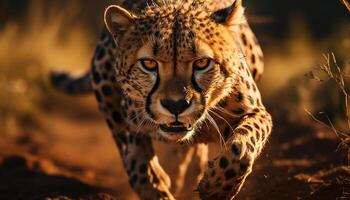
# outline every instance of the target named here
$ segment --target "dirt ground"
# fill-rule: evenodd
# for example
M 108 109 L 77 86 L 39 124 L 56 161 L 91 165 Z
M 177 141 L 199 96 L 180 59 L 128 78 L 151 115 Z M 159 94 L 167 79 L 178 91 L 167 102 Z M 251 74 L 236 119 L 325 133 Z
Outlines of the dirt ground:
M 46 117 L 42 118 L 38 126 L 27 124 L 17 135 L 9 135 L 0 138 L 0 199 L 107 199 L 130 200 L 138 198 L 130 188 L 118 153 L 101 115 L 98 112 L 92 98 L 88 97 L 64 103 L 54 103 L 46 108 Z M 271 138 L 262 154 L 255 164 L 254 169 L 237 199 L 285 199 L 350 199 L 350 170 L 347 166 L 345 152 L 337 151 L 339 140 L 329 131 L 314 124 L 294 123 L 286 119 L 284 115 L 276 112 L 272 109 L 275 127 Z M 156 143 L 157 151 L 166 170 L 172 175 L 172 162 L 164 163 L 165 157 L 170 155 L 166 145 Z M 198 195 L 192 191 L 196 185 L 186 185 L 186 189 L 176 199 L 198 199 Z M 188 183 L 193 182 L 195 175 L 190 173 L 188 177 Z M 219 148 L 212 145 L 214 150 L 211 154 Z

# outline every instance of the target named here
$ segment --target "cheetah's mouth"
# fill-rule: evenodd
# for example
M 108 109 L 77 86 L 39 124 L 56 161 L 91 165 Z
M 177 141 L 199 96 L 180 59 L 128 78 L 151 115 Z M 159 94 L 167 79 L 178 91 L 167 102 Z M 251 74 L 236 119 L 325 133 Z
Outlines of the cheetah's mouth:
M 162 124 L 160 125 L 160 129 L 165 132 L 174 133 L 179 133 L 192 131 L 193 127 L 191 124 L 187 124 L 180 122 L 176 121 L 169 124 Z

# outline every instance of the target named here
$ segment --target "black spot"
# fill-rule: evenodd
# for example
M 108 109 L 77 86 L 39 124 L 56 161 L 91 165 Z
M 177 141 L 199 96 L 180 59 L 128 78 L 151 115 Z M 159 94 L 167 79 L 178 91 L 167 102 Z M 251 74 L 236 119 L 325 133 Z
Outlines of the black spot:
M 157 30 L 154 34 L 156 38 L 160 38 L 161 37 L 161 33 L 158 31 Z
M 102 88 L 102 93 L 106 96 L 111 96 L 112 94 L 112 90 L 111 89 L 108 85 L 104 85 Z
M 219 102 L 219 104 L 220 106 L 225 107 L 229 104 L 228 103 L 226 99 Z
M 122 145 L 123 145 L 120 140 L 116 139 L 115 140 L 115 141 L 119 150 L 122 151 Z
M 228 77 L 230 74 L 226 67 L 224 65 L 220 64 L 219 63 L 220 69 L 220 70 L 225 77 Z
M 208 182 L 210 181 L 206 182 L 204 187 L 205 189 L 209 189 L 210 187 L 210 183 Z
M 106 70 L 108 71 L 112 70 L 113 67 L 111 63 L 110 62 L 106 62 L 105 67 Z
M 105 57 L 106 52 L 103 48 L 99 48 L 97 54 L 97 58 L 96 56 L 97 60 L 99 60 L 103 59 L 104 55 Z
M 245 124 L 244 126 L 243 124 L 243 127 L 250 131 L 253 131 L 253 128 L 249 125 Z
M 118 123 L 122 123 L 123 122 L 123 118 L 121 116 L 119 112 L 115 111 L 112 112 L 112 117 L 114 121 L 114 122 Z
M 138 178 L 137 174 L 135 174 L 131 177 L 130 182 L 130 184 L 133 188 L 135 186 L 138 179 Z
M 157 196 L 162 197 L 168 197 L 168 194 L 166 192 L 162 191 L 160 191 L 157 195 Z
M 159 184 L 160 183 L 160 179 L 156 178 L 153 179 L 153 180 L 155 184 Z
M 140 145 L 141 141 L 141 138 L 140 137 L 136 137 L 135 139 L 135 143 L 136 145 Z
M 192 42 L 191 49 L 191 50 L 193 54 L 197 54 L 197 48 L 195 44 L 193 43 Z
M 241 35 L 241 39 L 244 45 L 245 46 L 249 45 L 248 44 L 246 35 L 243 33 Z
M 262 103 L 261 103 L 260 99 L 257 98 L 256 100 L 256 104 L 258 107 L 262 107 Z
M 188 37 L 192 39 L 195 38 L 195 33 L 193 31 L 189 31 L 188 33 Z
M 134 142 L 134 136 L 130 134 L 128 137 L 128 142 L 131 144 L 135 143 Z
M 250 96 L 248 97 L 250 104 L 254 105 L 254 100 L 252 96 Z
M 222 157 L 219 162 L 219 165 L 221 169 L 223 169 L 227 168 L 229 163 L 228 160 L 224 157 Z
M 114 136 L 114 138 L 122 144 L 126 144 L 127 142 L 127 140 L 124 134 L 122 133 L 115 133 Z
M 106 36 L 107 38 L 107 33 L 106 35 L 105 31 L 103 31 L 100 37 L 100 40 L 105 40 Z
M 252 74 L 255 79 L 257 78 L 256 75 L 258 75 L 258 70 L 257 69 L 253 69 Z M 256 89 L 255 87 L 255 89 L 254 92 Z
M 112 39 L 110 43 L 109 43 L 114 50 L 116 47 L 117 47 L 114 41 Z M 110 55 L 112 55 L 111 52 Z
M 146 164 L 141 164 L 139 168 L 139 172 L 142 174 L 146 173 L 148 168 Z
M 242 148 L 241 144 L 238 144 L 236 143 L 231 146 L 231 150 L 234 155 L 239 156 L 241 153 L 241 148 Z
M 95 96 L 98 102 L 101 102 L 102 101 L 102 97 L 100 93 L 98 92 L 100 91 L 95 90 Z
M 106 103 L 106 107 L 109 109 L 113 109 L 114 107 L 115 106 L 111 103 Z
M 256 62 L 256 58 L 254 54 L 253 53 L 251 59 L 253 64 L 257 63 Z M 255 77 L 254 74 L 253 77 Z
M 113 124 L 108 118 L 106 121 L 109 128 L 112 129 L 114 128 Z
M 246 82 L 246 86 L 249 91 L 251 87 L 249 82 L 247 80 Z
M 224 130 L 224 136 L 225 140 L 228 139 L 229 135 L 230 137 L 231 131 L 231 127 L 230 126 L 226 126 Z
M 130 170 L 131 172 L 135 170 L 137 160 L 136 162 L 136 159 L 132 159 L 130 167 Z
M 145 184 L 147 183 L 147 177 L 145 176 L 140 179 L 140 184 L 144 185 Z
M 99 84 L 101 82 L 101 78 L 98 72 L 93 72 L 93 80 L 95 84 Z
M 134 184 L 130 178 L 129 180 L 129 185 L 133 188 L 134 188 Z
M 231 169 L 227 170 L 224 174 L 226 180 L 232 179 L 233 178 L 237 175 L 235 171 L 233 170 L 235 169 Z
M 103 73 L 102 75 L 102 79 L 105 80 L 109 79 L 108 78 L 108 73 Z
M 214 169 L 211 173 L 211 177 L 213 177 L 217 174 L 216 173 Z
M 241 108 L 239 108 L 237 109 L 232 111 L 232 113 L 236 114 L 237 115 L 241 115 L 245 113 L 245 110 Z
M 243 180 L 243 177 L 238 177 L 240 178 L 236 178 L 234 182 L 236 185 L 241 184 Z
M 258 130 L 260 130 L 260 126 L 256 123 L 253 123 L 255 128 Z
M 223 187 L 223 191 L 225 192 L 228 192 L 232 190 L 233 188 L 231 185 L 227 185 Z
M 241 173 L 243 173 L 247 171 L 248 167 L 248 162 L 242 161 L 240 164 L 240 169 Z
M 240 92 L 239 92 L 235 95 L 236 97 L 236 102 L 242 102 L 243 100 L 243 94 Z

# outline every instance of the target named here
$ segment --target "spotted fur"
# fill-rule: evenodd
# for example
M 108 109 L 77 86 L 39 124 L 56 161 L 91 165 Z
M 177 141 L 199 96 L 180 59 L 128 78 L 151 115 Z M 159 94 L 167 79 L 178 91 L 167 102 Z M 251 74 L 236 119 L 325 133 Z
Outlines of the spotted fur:
M 118 6 L 114 5 L 106 9 L 105 16 L 106 27 L 103 31 L 93 59 L 89 79 L 100 109 L 104 114 L 119 150 L 132 187 L 142 199 L 175 199 L 170 189 L 170 179 L 160 165 L 152 147 L 152 139 L 167 142 L 184 143 L 178 148 L 184 148 L 185 155 L 181 167 L 179 180 L 175 181 L 178 191 L 183 185 L 184 170 L 195 155 L 201 159 L 200 166 L 204 174 L 199 182 L 197 190 L 201 199 L 231 199 L 239 192 L 247 176 L 251 173 L 254 161 L 258 157 L 270 134 L 272 127 L 271 117 L 264 107 L 256 82 L 263 72 L 263 55 L 257 40 L 245 18 L 241 0 L 149 0 L 118 1 Z M 215 142 L 222 145 L 222 152 L 205 167 L 207 152 L 201 143 Z M 195 63 L 202 58 L 209 63 L 204 70 L 197 69 Z M 144 59 L 157 64 L 150 70 L 144 67 Z M 57 85 L 72 85 L 64 82 L 75 80 L 65 78 L 62 84 L 56 80 Z M 81 89 L 87 91 L 89 84 L 85 84 L 86 88 Z

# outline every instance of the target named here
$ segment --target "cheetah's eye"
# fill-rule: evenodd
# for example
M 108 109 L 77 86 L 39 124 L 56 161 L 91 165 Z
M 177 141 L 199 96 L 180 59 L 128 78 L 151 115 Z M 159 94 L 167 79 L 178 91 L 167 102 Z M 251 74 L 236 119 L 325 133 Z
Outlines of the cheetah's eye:
M 153 71 L 157 70 L 158 66 L 158 65 L 157 61 L 156 61 L 152 59 L 143 59 L 141 60 L 140 60 L 142 67 L 147 71 L 155 72 Z
M 206 69 L 211 65 L 212 61 L 211 59 L 207 58 L 202 58 L 197 60 L 193 63 L 193 65 L 194 69 L 199 70 L 204 70 Z

